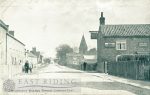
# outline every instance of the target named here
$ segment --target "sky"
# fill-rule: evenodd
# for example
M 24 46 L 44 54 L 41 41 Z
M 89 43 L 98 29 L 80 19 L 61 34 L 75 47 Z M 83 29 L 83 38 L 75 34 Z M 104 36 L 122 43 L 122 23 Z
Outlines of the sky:
M 0 19 L 4 21 L 8 26 L 9 24 L 9 30 L 14 30 L 15 32 L 15 37 L 21 41 L 26 45 L 26 49 L 27 49 L 31 50 L 33 46 L 38 48 L 36 49 L 41 51 L 47 56 L 55 57 L 56 53 L 56 47 L 57 47 L 61 44 L 67 44 L 71 46 L 72 47 L 79 47 L 80 42 L 83 34 L 84 35 L 89 49 L 97 47 L 96 44 L 96 40 L 94 40 L 90 39 L 90 35 L 89 31 L 93 31 L 91 30 L 97 31 L 99 27 L 99 21 L 100 13 L 104 11 L 104 15 L 106 22 L 104 23 L 109 24 L 150 24 L 150 10 L 149 12 L 150 6 L 150 0 L 0 0 Z

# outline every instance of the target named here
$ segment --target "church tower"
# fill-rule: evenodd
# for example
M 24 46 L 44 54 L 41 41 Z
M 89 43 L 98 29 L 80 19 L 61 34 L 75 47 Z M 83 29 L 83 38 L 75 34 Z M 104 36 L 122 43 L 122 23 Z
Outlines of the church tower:
M 85 39 L 84 35 L 83 34 L 80 44 L 79 49 L 79 53 L 82 54 L 86 54 L 86 53 L 88 49 Z

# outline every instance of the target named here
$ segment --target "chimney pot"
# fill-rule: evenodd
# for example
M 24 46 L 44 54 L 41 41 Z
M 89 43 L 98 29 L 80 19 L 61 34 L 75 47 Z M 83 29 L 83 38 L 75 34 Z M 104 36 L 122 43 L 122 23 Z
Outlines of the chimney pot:
M 103 17 L 103 12 L 101 12 L 101 16 L 99 20 L 100 20 L 100 25 L 105 25 L 105 17 Z
M 33 47 L 32 50 L 34 52 L 36 52 L 36 47 Z
M 103 12 L 101 12 L 101 17 L 103 17 Z

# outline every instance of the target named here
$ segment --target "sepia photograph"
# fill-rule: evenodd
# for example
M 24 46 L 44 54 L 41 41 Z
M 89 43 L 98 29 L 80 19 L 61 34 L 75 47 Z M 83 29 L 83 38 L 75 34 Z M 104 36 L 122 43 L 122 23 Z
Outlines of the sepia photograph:
M 0 95 L 150 95 L 150 10 L 150 0 L 0 0 Z

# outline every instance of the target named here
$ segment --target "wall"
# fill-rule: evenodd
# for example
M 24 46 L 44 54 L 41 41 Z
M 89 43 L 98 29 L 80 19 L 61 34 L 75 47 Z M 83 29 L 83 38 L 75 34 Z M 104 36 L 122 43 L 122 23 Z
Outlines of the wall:
M 104 61 L 108 62 L 115 61 L 116 61 L 116 57 L 117 55 L 128 54 L 135 54 L 137 52 L 147 52 L 147 54 L 150 50 L 149 51 L 150 47 L 149 48 L 150 44 L 150 39 L 148 38 L 140 38 L 126 37 L 126 38 L 124 37 L 120 38 L 122 37 L 118 38 L 107 38 L 99 37 L 98 41 L 97 45 L 98 44 L 98 68 L 97 67 L 98 71 L 100 68 L 100 72 L 104 72 Z M 116 50 L 116 41 L 120 41 L 121 40 L 126 40 L 127 49 L 125 50 Z M 106 48 L 105 45 L 105 43 L 115 43 L 115 47 Z M 147 46 L 145 47 L 140 47 L 139 44 L 141 42 L 146 42 L 147 44 Z
M 0 26 L 0 64 L 6 64 L 6 33 L 7 31 Z
M 82 63 L 83 59 L 83 56 L 79 54 L 67 54 L 66 58 L 67 56 L 66 62 L 67 60 L 67 64 L 66 65 L 72 68 L 77 69 L 81 69 L 81 65 L 83 62 Z
M 30 64 L 31 62 L 35 68 L 36 67 L 38 63 L 37 58 L 35 55 L 30 52 L 27 52 L 26 55 L 26 60 L 28 60 Z
M 21 72 L 21 68 L 22 70 L 20 62 L 23 62 L 25 57 L 25 46 L 22 44 L 17 40 L 15 38 L 8 35 L 7 36 L 8 30 L 8 25 L 7 25 L 0 20 L 0 66 L 1 64 L 0 69 L 0 73 L 1 77 L 6 78 L 13 76 L 13 75 L 18 73 Z M 12 65 L 13 62 L 17 64 Z M 14 60 L 12 63 L 12 59 Z
M 8 66 L 6 64 L 6 34 L 7 30 L 0 26 L 0 77 L 4 77 L 4 78 L 8 76 L 8 72 L 7 74 L 8 70 Z M 0 24 L 1 24 L 1 23 L 0 22 Z
M 11 36 L 7 34 L 7 57 L 8 71 L 8 77 L 11 78 L 16 74 L 23 72 L 22 71 L 22 64 L 24 63 L 25 59 L 25 46 L 22 44 L 17 40 Z
M 66 66 L 73 68 L 73 69 L 84 70 L 83 63 L 86 62 L 87 63 L 86 66 L 86 71 L 94 71 L 97 65 L 96 62 L 97 64 L 96 56 L 94 55 L 88 55 L 74 54 L 67 54 L 67 61 L 66 59 L 67 63 Z
M 28 57 L 29 63 L 31 62 L 33 65 L 33 67 L 36 67 L 37 65 L 37 58 L 35 57 Z
M 83 56 L 78 54 L 73 54 L 71 55 L 67 55 L 67 64 L 69 64 L 80 65 L 81 61 L 83 60 Z
M 24 62 L 25 56 L 25 46 L 16 40 L 12 37 L 8 35 L 7 38 L 7 55 L 8 53 L 7 58 L 7 62 L 8 64 L 19 65 L 19 64 Z
M 104 55 L 102 57 L 103 60 L 110 61 L 116 61 L 116 57 L 117 55 L 128 54 L 135 54 L 137 52 L 149 52 L 149 47 L 150 43 L 149 38 L 104 38 L 104 39 L 102 47 L 102 53 L 100 54 Z M 115 42 L 120 40 L 126 40 L 127 49 L 125 50 L 116 50 L 116 47 L 112 48 L 106 48 L 105 46 L 105 42 L 108 43 L 117 43 Z M 149 44 L 145 47 L 140 47 L 139 44 L 141 42 L 145 42 Z

